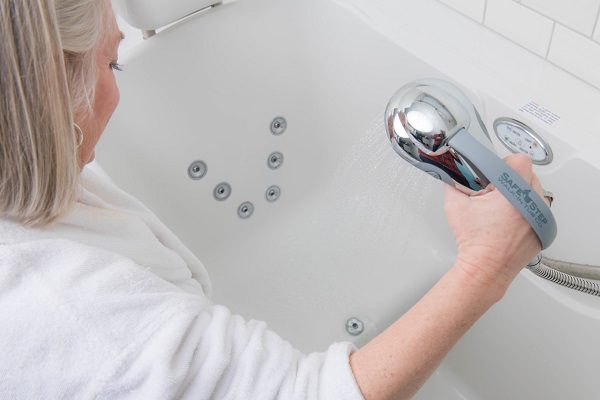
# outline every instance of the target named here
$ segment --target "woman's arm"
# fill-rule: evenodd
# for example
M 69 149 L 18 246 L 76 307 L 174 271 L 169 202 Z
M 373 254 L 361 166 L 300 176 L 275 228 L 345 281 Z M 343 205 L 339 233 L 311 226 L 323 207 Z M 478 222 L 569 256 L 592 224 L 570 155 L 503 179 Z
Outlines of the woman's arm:
M 424 383 L 448 352 L 461 337 L 502 295 L 501 288 L 492 289 L 471 278 L 458 262 L 420 301 L 395 323 L 361 349 L 351 355 L 350 362 L 356 380 L 366 400 L 410 399 Z
M 408 399 L 414 395 L 457 341 L 493 304 L 500 300 L 516 275 L 540 249 L 538 239 L 526 222 L 498 191 L 493 190 L 485 195 L 470 197 L 448 187 L 446 193 L 446 213 L 457 242 L 458 254 L 456 264 L 419 302 L 395 323 L 365 346 L 351 355 L 350 362 L 356 380 L 366 400 Z M 529 159 L 522 156 L 511 156 L 505 160 L 542 195 L 542 187 L 532 171 Z

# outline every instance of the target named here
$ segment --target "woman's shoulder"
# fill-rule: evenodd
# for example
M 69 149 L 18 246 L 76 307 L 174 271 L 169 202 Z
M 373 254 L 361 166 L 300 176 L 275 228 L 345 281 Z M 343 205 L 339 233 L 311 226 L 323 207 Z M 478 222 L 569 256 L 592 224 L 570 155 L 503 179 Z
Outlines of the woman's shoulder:
M 130 348 L 141 349 L 143 342 L 175 315 L 208 307 L 210 303 L 205 297 L 188 293 L 148 271 L 126 258 L 110 252 L 66 239 L 42 239 L 0 245 L 0 318 L 3 327 L 0 331 L 0 342 L 6 350 L 0 360 L 0 372 L 4 383 L 0 382 L 0 393 L 17 393 L 24 396 L 29 390 L 32 398 L 43 392 L 49 395 L 63 393 L 65 387 L 82 390 L 81 395 L 101 383 L 95 378 L 109 376 Z M 47 386 L 38 388 L 40 382 Z M 61 375 L 57 381 L 57 370 Z
M 90 282 L 94 286 L 101 286 L 112 281 L 110 288 L 104 288 L 113 291 L 125 286 L 133 281 L 124 278 L 137 278 L 163 285 L 169 283 L 144 268 L 138 265 L 132 260 L 119 254 L 77 241 L 60 237 L 45 238 L 41 237 L 17 242 L 0 244 L 0 282 L 6 279 L 7 271 L 13 271 L 13 276 L 19 275 L 22 283 L 31 283 L 36 280 L 38 285 L 53 286 L 56 291 L 62 290 L 67 293 L 79 285 L 83 285 L 86 289 L 90 289 Z M 173 286 L 173 290 L 178 290 L 177 286 Z M 31 277 L 31 282 L 25 279 Z
M 57 297 L 69 298 L 74 292 L 78 298 L 91 297 L 108 293 L 133 294 L 158 292 L 189 292 L 205 297 L 201 290 L 189 290 L 158 275 L 148 268 L 121 254 L 92 245 L 61 237 L 38 238 L 12 243 L 0 244 L 0 296 L 13 286 L 9 280 L 18 280 L 20 285 L 36 286 L 40 290 L 43 286 L 54 292 Z
M 191 292 L 210 295 L 210 282 L 205 268 L 195 255 L 149 210 L 139 201 L 116 186 L 95 161 L 87 166 L 82 174 L 82 198 L 69 213 L 51 225 L 40 227 L 28 227 L 7 218 L 0 218 L 0 244 L 9 244 L 14 245 L 35 242 L 35 246 L 16 246 L 15 249 L 37 252 L 51 252 L 53 248 L 68 247 L 70 251 L 64 250 L 62 256 L 76 263 L 91 255 L 97 257 L 103 254 L 112 253 L 126 259 L 170 282 Z M 37 246 L 49 242 L 49 240 L 64 240 L 51 246 Z M 82 252 L 83 248 L 96 250 Z M 75 247 L 82 244 L 88 247 Z

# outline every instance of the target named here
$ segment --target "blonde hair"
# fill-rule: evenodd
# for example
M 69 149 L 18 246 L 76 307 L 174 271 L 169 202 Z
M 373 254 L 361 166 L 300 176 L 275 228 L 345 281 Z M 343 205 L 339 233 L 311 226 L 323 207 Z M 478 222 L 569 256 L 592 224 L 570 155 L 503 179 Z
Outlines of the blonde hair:
M 1 0 L 0 5 L 0 106 L 0 215 L 12 218 L 26 225 L 45 225 L 53 222 L 69 210 L 77 196 L 79 169 L 77 158 L 77 140 L 74 130 L 74 114 L 90 112 L 93 103 L 95 82 L 95 52 L 101 40 L 104 23 L 104 2 L 97 0 Z

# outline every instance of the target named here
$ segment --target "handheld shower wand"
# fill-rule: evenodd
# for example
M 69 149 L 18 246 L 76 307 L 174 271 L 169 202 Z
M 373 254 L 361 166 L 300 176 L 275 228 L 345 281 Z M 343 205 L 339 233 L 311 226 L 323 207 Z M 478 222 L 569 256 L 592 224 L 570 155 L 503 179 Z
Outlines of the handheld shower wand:
M 521 214 L 531 226 L 537 235 L 543 249 L 548 248 L 556 237 L 557 229 L 556 223 L 551 210 L 530 185 L 526 182 L 495 153 L 491 140 L 477 111 L 465 95 L 454 85 L 446 81 L 434 79 L 426 79 L 410 83 L 399 89 L 390 100 L 385 113 L 385 127 L 393 148 L 400 156 L 416 167 L 470 195 L 474 195 L 485 189 L 488 184 L 492 183 Z

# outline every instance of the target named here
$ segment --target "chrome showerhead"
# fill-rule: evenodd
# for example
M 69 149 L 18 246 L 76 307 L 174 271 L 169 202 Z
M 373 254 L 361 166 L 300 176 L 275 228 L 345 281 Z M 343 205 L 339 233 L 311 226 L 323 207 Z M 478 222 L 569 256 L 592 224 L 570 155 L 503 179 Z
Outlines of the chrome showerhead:
M 474 195 L 483 190 L 491 183 L 502 193 L 530 224 L 537 234 L 543 247 L 547 248 L 556 236 L 556 223 L 549 208 L 540 197 L 521 177 L 496 155 L 490 137 L 476 109 L 463 92 L 450 82 L 436 79 L 424 79 L 407 84 L 397 91 L 388 104 L 385 115 L 385 123 L 387 134 L 394 150 L 403 158 L 418 168 L 470 195 Z
M 490 183 L 485 176 L 450 147 L 449 142 L 459 131 L 466 129 L 483 145 L 492 150 L 491 140 L 475 108 L 465 95 L 455 86 L 445 81 L 434 79 L 425 79 L 407 84 L 397 91 L 391 99 L 386 110 L 385 122 L 388 135 L 394 149 L 399 155 L 424 171 L 453 185 L 469 195 L 484 189 Z

